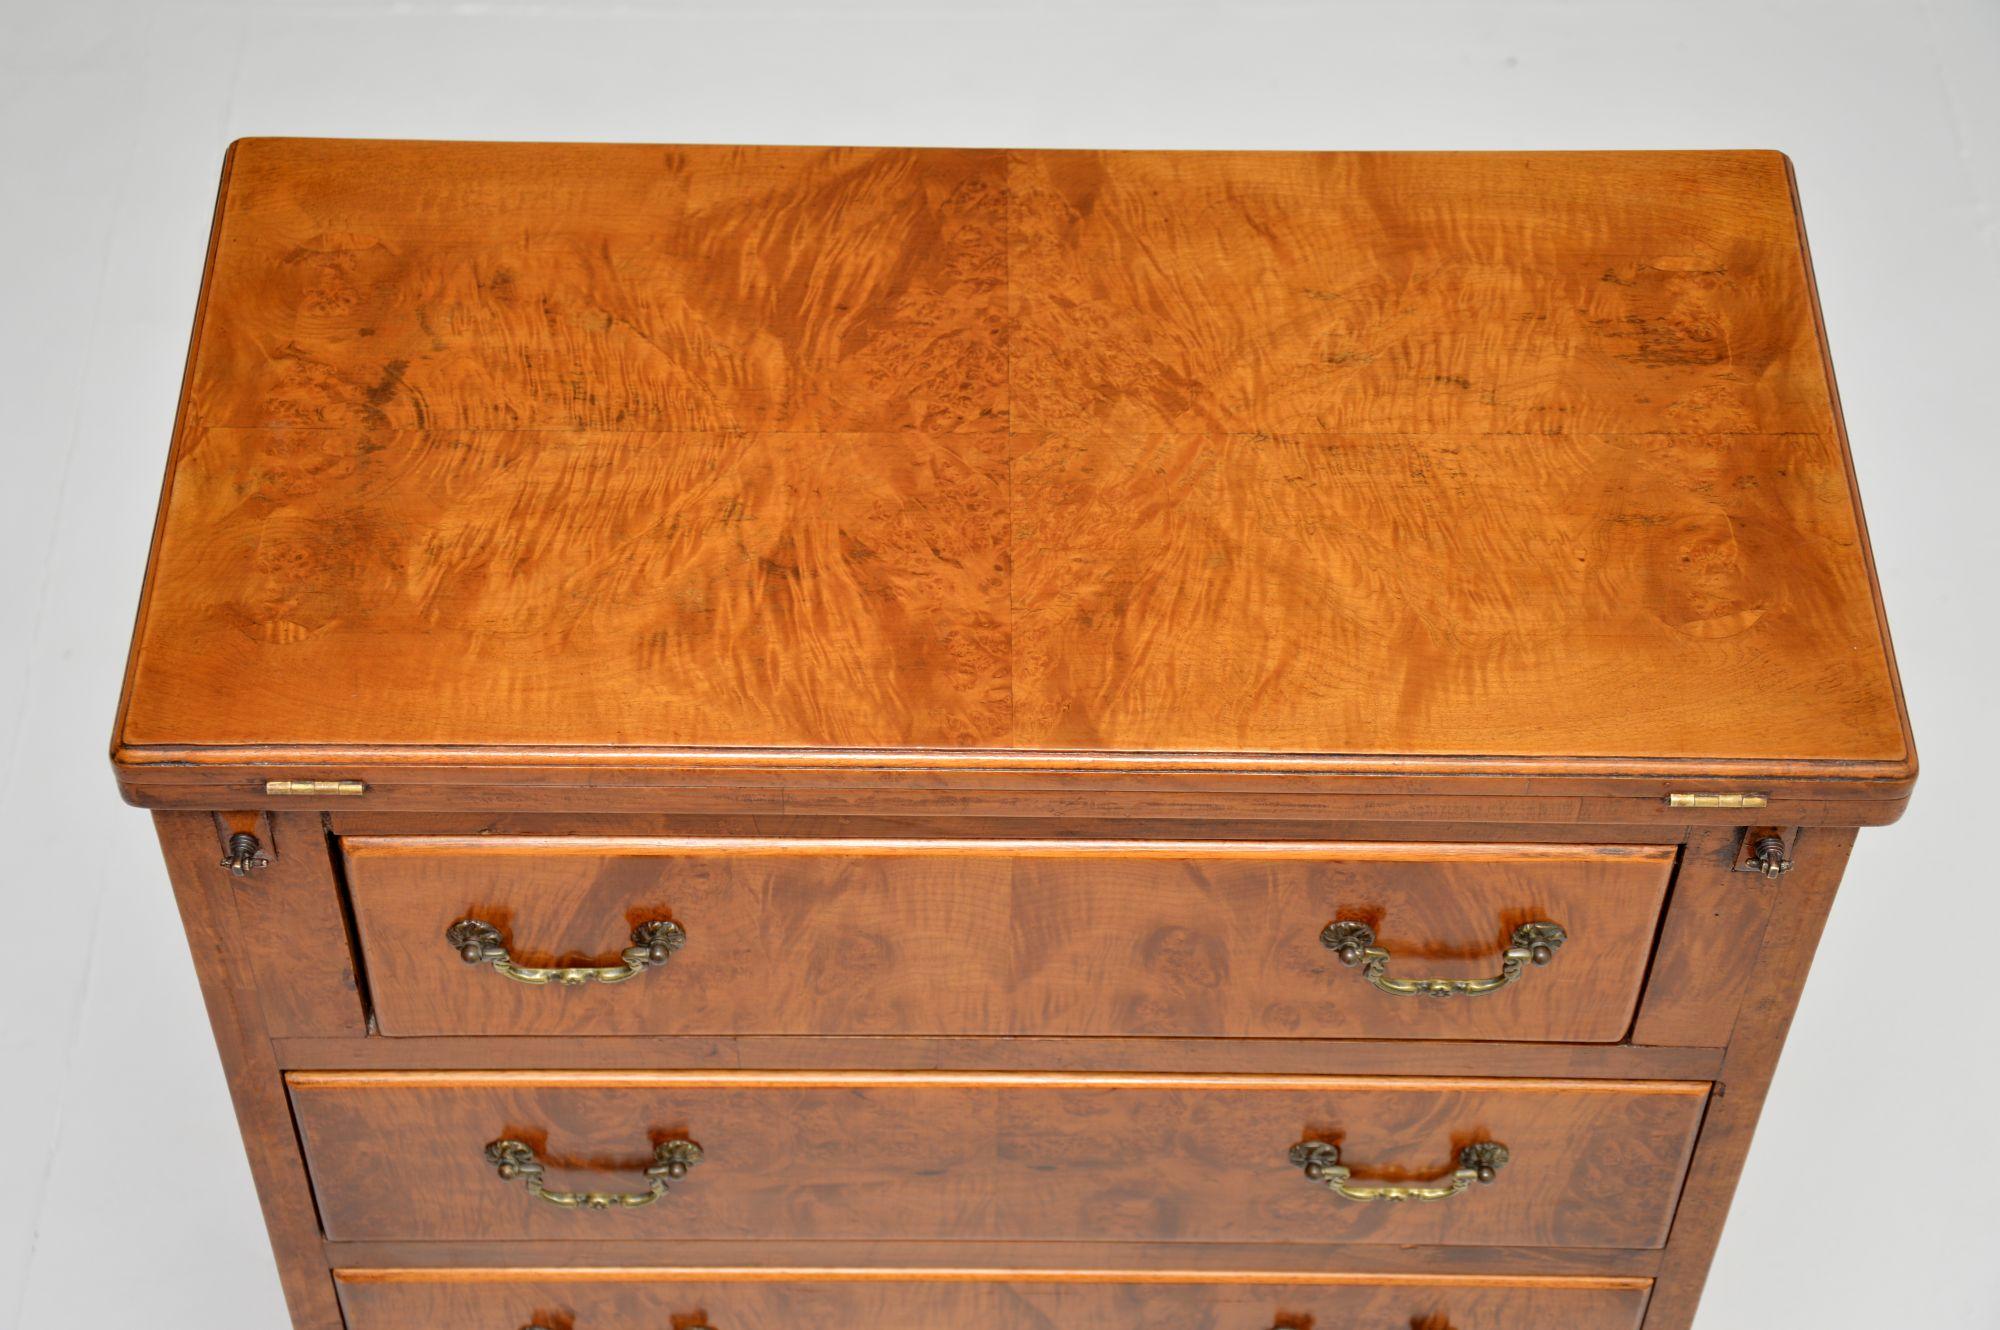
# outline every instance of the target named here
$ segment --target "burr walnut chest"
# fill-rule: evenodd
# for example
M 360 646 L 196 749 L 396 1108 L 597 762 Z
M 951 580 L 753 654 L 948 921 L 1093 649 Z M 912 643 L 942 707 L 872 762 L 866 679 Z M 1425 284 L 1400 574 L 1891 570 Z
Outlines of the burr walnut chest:
M 124 796 L 154 813 L 296 1326 L 303 1330 L 938 1330 L 1326 1330 L 1681 1330 L 1688 1326 L 1813 949 L 1857 829 L 1897 817 L 1917 769 L 1859 509 L 1787 161 L 1766 152 L 1482 154 L 1022 152 L 250 140 L 229 152 L 113 754 Z

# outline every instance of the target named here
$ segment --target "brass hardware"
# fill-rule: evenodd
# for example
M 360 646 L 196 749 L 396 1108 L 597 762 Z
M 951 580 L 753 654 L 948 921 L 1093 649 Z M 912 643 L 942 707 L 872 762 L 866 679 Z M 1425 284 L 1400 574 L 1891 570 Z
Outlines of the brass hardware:
M 1478 1142 L 1464 1146 L 1458 1154 L 1459 1166 L 1442 1185 L 1416 1186 L 1389 1185 L 1373 1186 L 1350 1185 L 1351 1171 L 1340 1163 L 1340 1147 L 1330 1142 L 1308 1139 L 1292 1146 L 1287 1157 L 1310 1180 L 1351 1201 L 1363 1202 L 1440 1201 L 1459 1195 L 1475 1183 L 1490 1184 L 1511 1156 L 1505 1146 L 1494 1142 Z
M 366 793 L 365 783 L 357 780 L 267 780 L 264 788 L 266 795 L 303 795 L 358 796 Z
M 244 877 L 253 871 L 267 867 L 270 861 L 262 852 L 261 843 L 255 835 L 245 832 L 236 832 L 229 837 L 226 854 L 219 866 L 227 870 L 235 877 Z
M 515 963 L 498 928 L 477 918 L 467 918 L 451 924 L 444 937 L 467 964 L 487 964 L 499 973 L 518 982 L 537 986 L 551 983 L 572 987 L 592 982 L 615 985 L 637 977 L 650 967 L 662 966 L 687 943 L 685 930 L 676 922 L 657 920 L 643 922 L 631 932 L 632 945 L 623 950 L 618 965 L 575 967 L 530 967 Z
M 668 1193 L 670 1183 L 684 1178 L 691 1167 L 703 1158 L 701 1148 L 689 1139 L 664 1140 L 655 1147 L 653 1163 L 645 1169 L 648 1189 L 636 1192 L 571 1192 L 550 1190 L 543 1185 L 545 1167 L 528 1144 L 513 1139 L 496 1140 L 485 1147 L 485 1156 L 502 1181 L 521 1181 L 527 1191 L 537 1199 L 560 1208 L 602 1211 L 617 1208 L 630 1209 L 650 1205 Z
M 1518 982 L 1528 965 L 1546 966 L 1567 939 L 1566 931 L 1554 922 L 1538 921 L 1522 925 L 1513 932 L 1498 975 L 1480 979 L 1396 979 L 1386 973 L 1391 954 L 1377 945 L 1374 930 L 1362 922 L 1338 919 L 1323 929 L 1319 940 L 1349 968 L 1360 964 L 1368 981 L 1379 990 L 1399 996 L 1421 995 L 1441 998 L 1484 995 Z
M 1767 878 L 1773 879 L 1792 869 L 1793 863 L 1786 853 L 1783 838 L 1776 836 L 1760 837 L 1754 848 L 1755 858 L 1755 870 Z
M 1736 858 L 1735 871 L 1760 874 L 1768 880 L 1774 880 L 1794 867 L 1789 852 L 1788 840 L 1794 833 L 1791 828 L 1749 827 L 1744 830 Z
M 1757 874 L 1773 881 L 1792 868 L 1791 849 L 1796 842 L 1798 828 L 1751 825 L 1741 829 L 1732 866 L 1734 872 Z
M 1769 797 L 1763 794 L 1747 793 L 1669 793 L 1667 802 L 1671 808 L 1697 809 L 1747 809 L 1768 807 Z

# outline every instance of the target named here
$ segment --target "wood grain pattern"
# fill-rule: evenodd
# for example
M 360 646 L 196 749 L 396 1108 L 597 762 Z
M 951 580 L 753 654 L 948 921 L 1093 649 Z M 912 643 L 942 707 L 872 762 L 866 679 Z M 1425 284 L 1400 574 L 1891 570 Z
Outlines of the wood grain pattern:
M 1004 442 L 977 437 L 258 431 L 204 428 L 188 433 L 168 516 L 123 742 L 142 747 L 202 745 L 760 746 L 1552 755 L 1894 762 L 1904 749 L 1835 442 L 1822 436 L 1428 438 L 1063 436 Z M 183 709 L 226 681 L 259 702 L 194 718 Z
M 431 835 L 552 837 L 557 836 L 921 839 L 929 838 L 1123 840 L 1172 844 L 1189 841 L 1399 841 L 1605 845 L 1678 844 L 1700 833 L 1694 826 L 1592 821 L 1590 825 L 1445 819 L 1421 797 L 1411 797 L 1394 816 L 1354 819 L 1326 816 L 1309 828 L 1283 811 L 1250 818 L 1182 817 L 1117 817 L 1082 807 L 1068 813 L 1013 815 L 978 812 L 916 815 L 893 812 L 830 816 L 812 813 L 637 813 L 571 810 L 437 810 L 406 812 L 383 810 L 368 800 L 328 811 L 327 826 L 338 837 Z
M 223 875 L 233 910 L 235 948 L 255 971 L 265 1030 L 272 1037 L 353 1037 L 366 1032 L 368 1015 L 360 991 L 357 970 L 327 832 L 315 815 L 292 813 L 257 819 L 269 864 L 241 879 Z M 211 858 L 219 862 L 221 847 Z
M 649 1036 L 510 1036 L 500 1045 L 490 1036 L 412 1036 L 396 1038 L 283 1038 L 272 1041 L 281 1068 L 307 1070 L 490 1070 L 498 1066 L 522 1068 L 727 1070 L 748 1067 L 776 1070 L 981 1071 L 1112 1071 L 1208 1074 L 1250 1073 L 1339 1075 L 1464 1076 L 1623 1080 L 1706 1080 L 1715 1077 L 1724 1059 L 1721 1049 L 1497 1042 L 1139 1037 Z
M 1782 159 L 1776 154 L 1054 152 L 1014 154 L 1010 165 L 1011 421 L 1016 432 L 1076 429 L 1143 432 L 1623 433 L 1830 432 L 1830 412 Z
M 495 1240 L 405 1242 L 339 1241 L 324 1244 L 330 1267 L 413 1271 L 640 1268 L 693 1272 L 731 1268 L 955 1271 L 976 1259 L 978 1266 L 1030 1278 L 1061 1272 L 1206 1272 L 1223 1281 L 1246 1272 L 1268 1272 L 1280 1278 L 1334 1274 L 1495 1277 L 1497 1271 L 1509 1277 L 1650 1280 L 1663 1262 L 1661 1250 L 1532 1247 L 1333 1245 L 1312 1242 L 1278 1244 L 1086 1242 L 899 1242 L 895 1243 L 688 1239 L 657 1241 L 579 1238 L 556 1243 Z
M 640 1238 L 1287 1241 L 1649 1248 L 1663 1243 L 1709 1087 L 1696 1083 L 1345 1080 L 1334 1078 L 828 1073 L 291 1073 L 286 1076 L 328 1238 L 390 1240 Z M 555 1209 L 497 1178 L 481 1152 L 496 1138 L 523 1139 L 548 1157 L 552 1183 L 614 1188 L 644 1167 L 654 1141 L 683 1134 L 700 1143 L 706 1158 L 664 1201 L 643 1209 L 600 1214 Z M 1450 1173 L 1460 1147 L 1482 1137 L 1507 1144 L 1514 1158 L 1496 1182 L 1442 1204 L 1404 1206 L 1345 1202 L 1306 1180 L 1285 1153 L 1303 1137 L 1338 1139 L 1357 1176 L 1396 1181 Z
M 332 772 L 365 782 L 365 795 L 350 802 L 289 796 L 283 802 L 333 815 L 343 806 L 389 812 L 660 816 L 987 818 L 1068 822 L 1096 818 L 1191 822 L 1285 820 L 1304 830 L 1322 822 L 1540 823 L 1596 835 L 1595 826 L 1639 826 L 1644 842 L 1670 840 L 1679 827 L 1738 827 L 1740 810 L 1672 808 L 1667 796 L 1682 790 L 1769 792 L 1769 812 L 1793 826 L 1854 827 L 1892 824 L 1908 806 L 1912 782 L 1863 776 L 1819 777 L 1806 762 L 1782 778 L 1742 759 L 1676 763 L 1680 771 L 1635 775 L 1626 763 L 1582 760 L 1234 758 L 1227 764 L 1157 754 L 1154 760 L 1049 752 L 981 763 L 956 750 L 929 750 L 938 760 L 923 766 L 892 753 L 885 765 L 867 766 L 864 754 L 817 750 L 659 750 L 612 748 L 534 754 L 518 749 L 476 768 L 421 748 L 317 749 L 311 767 L 290 767 L 300 749 L 253 747 L 210 750 L 122 750 L 119 762 L 120 793 L 140 807 L 199 810 L 277 801 L 265 791 L 272 770 Z M 187 761 L 156 762 L 167 751 L 180 752 Z
M 1856 834 L 1850 829 L 1802 832 L 1793 847 L 1794 869 L 1783 878 L 1784 897 L 1761 941 L 1754 973 L 1732 1033 L 1721 1078 L 1717 1081 L 1662 1267 L 1659 1297 L 1648 1313 L 1647 1330 L 1685 1330 L 1692 1325 L 1699 1300 L 1779 1057 Z
M 255 967 L 242 942 L 232 895 L 232 879 L 218 864 L 216 823 L 210 815 L 191 813 L 159 813 L 154 821 L 236 1116 L 294 1330 L 344 1330 L 320 1241 L 321 1232 L 287 1100 L 264 1022 Z
M 429 783 L 598 784 L 592 769 L 765 773 L 828 760 L 869 773 L 1032 761 L 1062 777 L 1117 762 L 1213 760 L 1222 776 L 1287 758 L 1374 784 L 1383 762 L 1421 760 L 1442 781 L 1526 778 L 1576 793 L 1599 775 L 1865 783 L 1894 804 L 1915 771 L 1833 403 L 1784 161 L 1773 154 L 1183 154 L 386 144 L 269 140 L 236 147 L 117 749 L 130 793 L 171 801 L 178 783 L 344 766 L 414 766 Z
M 336 1274 L 349 1330 L 477 1330 L 531 1324 L 550 1330 L 603 1330 L 644 1325 L 677 1326 L 712 1323 L 728 1330 L 816 1330 L 865 1326 L 875 1330 L 934 1330 L 948 1326 L 1035 1330 L 1051 1326 L 1114 1326 L 1130 1330 L 1306 1330 L 1315 1325 L 1408 1326 L 1436 1330 L 1635 1330 L 1648 1295 L 1645 1280 L 1329 1276 L 1313 1280 L 1246 1274 L 1223 1281 L 1193 1273 L 1139 1278 L 1114 1274 L 1020 1279 L 994 1271 L 910 1272 L 728 1270 L 686 1278 L 658 1270 L 393 1271 L 353 1269 Z
M 1197 1329 L 1686 1330 L 1853 830 L 1900 814 L 1916 770 L 1787 162 L 1774 153 L 1296 154 L 432 144 L 250 139 L 230 150 L 113 755 L 126 796 L 168 812 L 158 824 L 297 1327 L 353 1330 L 518 1326 L 1137 1325 Z M 1320 924 L 1370 911 L 1401 972 L 1477 973 L 1513 922 L 1557 916 L 1574 939 L 1552 967 L 1481 1003 L 1398 1004 L 1315 947 Z M 643 912 L 683 921 L 692 943 L 667 969 L 622 990 L 524 991 L 443 952 L 445 922 L 492 911 L 530 960 L 599 958 Z M 709 1157 L 658 1207 L 603 1216 L 553 1210 L 491 1175 L 483 1145 L 514 1134 L 546 1153 L 559 1184 L 617 1186 L 675 1133 L 699 1138 Z M 1363 1181 L 1434 1178 L 1475 1138 L 1513 1147 L 1499 1182 L 1438 1206 L 1353 1206 L 1309 1184 L 1283 1157 L 1301 1136 L 1337 1138 Z M 1755 820 L 1797 829 L 1794 872 L 1776 884 L 1732 873 L 1742 813 L 1670 807 L 1683 790 L 1768 795 Z M 240 882 L 216 869 L 218 825 L 267 835 L 274 863 Z M 265 796 L 266 779 L 365 781 L 348 809 Z M 346 868 L 368 947 L 359 970 L 340 896 Z
M 134 695 L 163 697 L 223 676 L 256 691 L 256 705 L 213 722 L 223 743 L 424 742 L 445 739 L 461 718 L 483 715 L 500 727 L 487 740 L 522 745 L 556 737 L 556 727 L 618 746 L 709 732 L 718 743 L 843 744 L 863 738 L 928 747 L 978 746 L 1006 727 L 1009 703 L 1005 445 L 983 436 L 942 436 L 917 449 L 890 436 L 474 434 L 201 430 L 187 440 L 168 521 L 190 534 L 164 554 L 149 618 L 175 626 L 171 661 L 140 654 Z M 139 744 L 170 740 L 173 722 L 140 710 L 126 736 Z M 332 702 L 346 718 L 329 731 L 318 721 Z M 233 570 L 227 589 L 196 569 Z
M 1643 847 L 1012 841 L 366 837 L 342 841 L 378 1028 L 383 1035 L 914 1034 L 1195 1036 L 1616 1041 L 1625 1035 L 1647 963 L 1675 851 Z M 1381 994 L 1319 943 L 1320 929 L 1342 917 L 1370 923 L 1400 975 L 1469 979 L 1495 974 L 1513 928 L 1540 918 L 1562 923 L 1571 937 L 1553 962 L 1500 993 L 1448 1002 Z M 611 964 L 638 922 L 671 917 L 690 940 L 667 966 L 615 987 L 529 988 L 462 962 L 443 934 L 466 916 L 496 925 L 526 964 Z
M 1787 893 L 1788 882 L 1733 870 L 1746 833 L 1741 829 L 1706 829 L 1689 834 L 1675 874 L 1672 903 L 1661 932 L 1648 978 L 1645 1003 L 1630 1035 L 1633 1045 L 1723 1049 L 1728 1044 L 1745 997 L 1760 981 L 1759 968 L 1764 935 Z
M 1312 749 L 1311 735 L 1338 736 L 1341 752 L 1620 755 L 1644 757 L 1894 759 L 1903 746 L 1880 654 L 1837 442 L 1823 435 L 1596 435 L 1283 436 L 1062 436 L 1015 440 L 1014 741 L 1052 748 Z
M 213 282 L 229 295 L 207 325 L 189 396 L 198 418 L 209 425 L 344 427 L 851 431 L 1004 429 L 1005 157 L 996 151 L 463 144 L 253 140 L 237 144 Z

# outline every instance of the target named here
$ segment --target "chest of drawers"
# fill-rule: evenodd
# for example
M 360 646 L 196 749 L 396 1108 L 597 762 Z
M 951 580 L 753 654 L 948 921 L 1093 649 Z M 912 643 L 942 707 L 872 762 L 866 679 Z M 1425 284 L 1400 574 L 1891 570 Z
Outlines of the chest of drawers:
M 125 797 L 154 812 L 298 1330 L 830 1330 L 1111 1326 L 1150 1330 L 1685 1330 L 1781 1044 L 1854 835 L 1901 813 L 1916 772 L 1785 161 L 1774 154 L 1185 154 L 252 141 L 230 151 L 113 758 Z

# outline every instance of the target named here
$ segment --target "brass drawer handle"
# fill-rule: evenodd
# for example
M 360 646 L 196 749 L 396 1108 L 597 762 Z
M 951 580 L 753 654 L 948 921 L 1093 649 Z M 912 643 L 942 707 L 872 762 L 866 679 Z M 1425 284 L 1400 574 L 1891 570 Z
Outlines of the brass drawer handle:
M 1479 979 L 1397 979 L 1386 973 L 1391 954 L 1375 944 L 1375 932 L 1365 923 L 1338 919 L 1323 929 L 1319 940 L 1348 967 L 1362 965 L 1365 977 L 1378 990 L 1397 995 L 1418 995 L 1435 997 L 1476 996 L 1497 991 L 1519 981 L 1527 965 L 1546 966 L 1567 939 L 1566 931 L 1554 922 L 1538 921 L 1522 925 L 1513 932 L 1498 975 Z
M 521 965 L 511 957 L 500 929 L 477 918 L 466 918 L 450 925 L 444 937 L 466 964 L 486 964 L 508 978 L 529 985 L 579 986 L 589 982 L 616 984 L 635 978 L 651 967 L 662 966 L 686 944 L 686 931 L 677 923 L 655 919 L 640 924 L 631 934 L 632 945 L 623 951 L 618 965 L 587 967 L 534 967 Z
M 1494 1142 L 1478 1142 L 1465 1146 L 1459 1153 L 1459 1166 L 1442 1185 L 1416 1186 L 1387 1185 L 1377 1186 L 1350 1186 L 1351 1171 L 1341 1163 L 1339 1146 L 1322 1140 L 1304 1140 L 1290 1148 L 1288 1158 L 1310 1180 L 1353 1202 L 1441 1201 L 1458 1195 L 1477 1183 L 1491 1183 L 1511 1156 L 1505 1146 Z
M 488 1144 L 484 1155 L 502 1181 L 521 1181 L 527 1191 L 537 1199 L 561 1208 L 601 1211 L 617 1208 L 630 1209 L 650 1205 L 668 1193 L 670 1183 L 684 1178 L 691 1167 L 703 1158 L 700 1146 L 687 1139 L 669 1139 L 656 1145 L 653 1162 L 643 1174 L 650 1181 L 647 1190 L 636 1192 L 571 1192 L 550 1190 L 543 1185 L 544 1166 L 531 1147 L 518 1140 L 502 1139 Z

